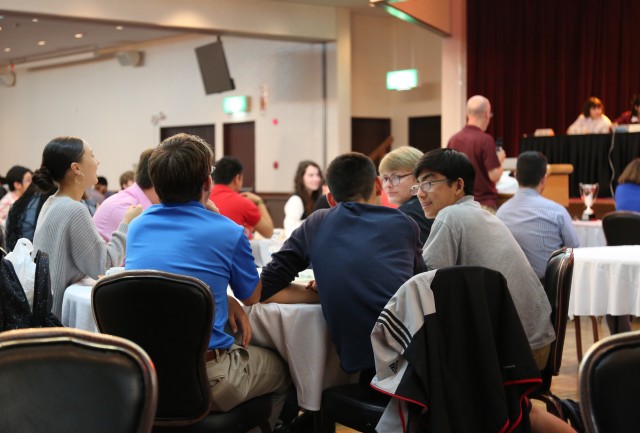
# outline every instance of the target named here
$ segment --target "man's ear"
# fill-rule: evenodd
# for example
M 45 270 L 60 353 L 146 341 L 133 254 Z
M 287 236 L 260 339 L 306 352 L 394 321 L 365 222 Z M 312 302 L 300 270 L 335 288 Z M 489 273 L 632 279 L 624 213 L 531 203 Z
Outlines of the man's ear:
M 334 198 L 330 191 L 326 194 L 327 200 L 328 202 L 331 207 L 336 207 L 337 205 L 337 203 Z
M 463 179 L 461 178 L 459 178 L 455 180 L 456 186 L 456 194 L 458 194 L 460 192 L 463 197 L 465 194 L 464 190 L 465 184 Z
M 205 181 L 203 185 L 203 191 L 209 192 L 211 191 L 213 182 L 211 177 L 209 174 L 205 180 Z
M 382 181 L 380 177 L 376 177 L 374 181 L 375 194 L 378 198 L 379 197 L 382 195 L 383 190 Z

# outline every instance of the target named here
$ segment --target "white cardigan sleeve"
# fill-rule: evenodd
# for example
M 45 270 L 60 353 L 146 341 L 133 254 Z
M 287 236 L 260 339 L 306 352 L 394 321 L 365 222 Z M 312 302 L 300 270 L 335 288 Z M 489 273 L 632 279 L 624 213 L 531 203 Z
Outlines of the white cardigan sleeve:
M 297 195 L 292 195 L 287 201 L 284 206 L 285 217 L 284 220 L 284 228 L 287 239 L 295 229 L 299 227 L 302 223 L 302 217 L 304 213 L 304 205 L 302 199 Z

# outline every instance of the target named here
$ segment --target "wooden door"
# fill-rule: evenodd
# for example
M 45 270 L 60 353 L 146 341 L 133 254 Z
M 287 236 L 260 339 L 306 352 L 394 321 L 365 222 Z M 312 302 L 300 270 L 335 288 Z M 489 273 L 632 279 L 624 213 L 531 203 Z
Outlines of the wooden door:
M 415 147 L 424 152 L 431 150 L 436 149 L 441 147 L 441 116 L 427 116 L 423 117 L 415 117 L 409 118 L 409 145 Z
M 213 152 L 215 149 L 215 124 L 210 124 L 208 125 L 192 125 L 184 126 L 164 127 L 160 129 L 160 141 L 179 133 L 184 133 L 198 136 L 205 140 L 210 146 Z
M 359 152 L 369 156 L 391 135 L 391 119 L 385 118 L 352 118 L 352 151 Z M 374 161 L 377 167 L 380 158 Z
M 225 156 L 232 156 L 240 160 L 243 165 L 243 189 L 256 191 L 255 178 L 255 122 L 243 122 L 241 123 L 232 123 L 224 124 L 223 129 L 223 150 Z

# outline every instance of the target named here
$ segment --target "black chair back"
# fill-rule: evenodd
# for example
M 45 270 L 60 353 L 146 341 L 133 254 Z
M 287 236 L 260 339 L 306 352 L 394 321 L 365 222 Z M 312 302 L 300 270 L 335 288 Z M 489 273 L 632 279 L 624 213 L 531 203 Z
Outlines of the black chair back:
M 568 319 L 568 312 L 574 261 L 573 252 L 573 248 L 563 248 L 554 252 L 549 259 L 547 265 L 545 272 L 545 282 L 544 287 L 552 309 L 550 318 L 556 335 L 556 339 L 552 344 L 547 365 L 542 373 L 543 377 L 543 383 L 549 382 L 550 387 L 551 376 L 558 376 L 561 365 L 566 331 Z
M 580 365 L 579 373 L 580 395 L 580 404 L 582 415 L 587 433 L 628 433 L 637 432 L 640 425 L 640 396 L 637 391 L 640 387 L 640 331 L 617 334 L 603 339 L 590 348 Z
M 154 367 L 146 353 L 138 346 L 122 338 L 97 334 L 69 328 L 40 328 L 9 331 L 0 334 L 0 431 L 28 433 L 44 432 L 53 433 L 146 433 L 151 431 L 157 400 L 157 385 Z
M 186 276 L 157 271 L 127 271 L 98 280 L 92 291 L 92 306 L 97 326 L 100 332 L 121 336 L 135 342 L 145 349 L 155 364 L 160 386 L 156 425 L 167 425 L 196 423 L 206 417 L 210 410 L 210 394 L 204 359 L 211 333 L 214 310 L 213 297 L 207 285 L 198 279 Z
M 602 220 L 602 225 L 606 240 L 608 246 L 635 245 L 640 245 L 640 213 L 628 211 L 614 211 L 606 214 Z

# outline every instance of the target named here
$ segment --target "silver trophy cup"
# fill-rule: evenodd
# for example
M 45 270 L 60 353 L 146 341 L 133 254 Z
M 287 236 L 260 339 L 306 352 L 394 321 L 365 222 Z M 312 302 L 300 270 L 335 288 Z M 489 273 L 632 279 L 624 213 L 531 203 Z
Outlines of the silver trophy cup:
M 595 214 L 592 208 L 596 200 L 599 188 L 598 183 L 590 184 L 586 184 L 580 183 L 579 186 L 580 191 L 582 200 L 586 206 L 586 208 L 583 212 L 582 216 L 582 220 L 588 220 L 595 219 Z

